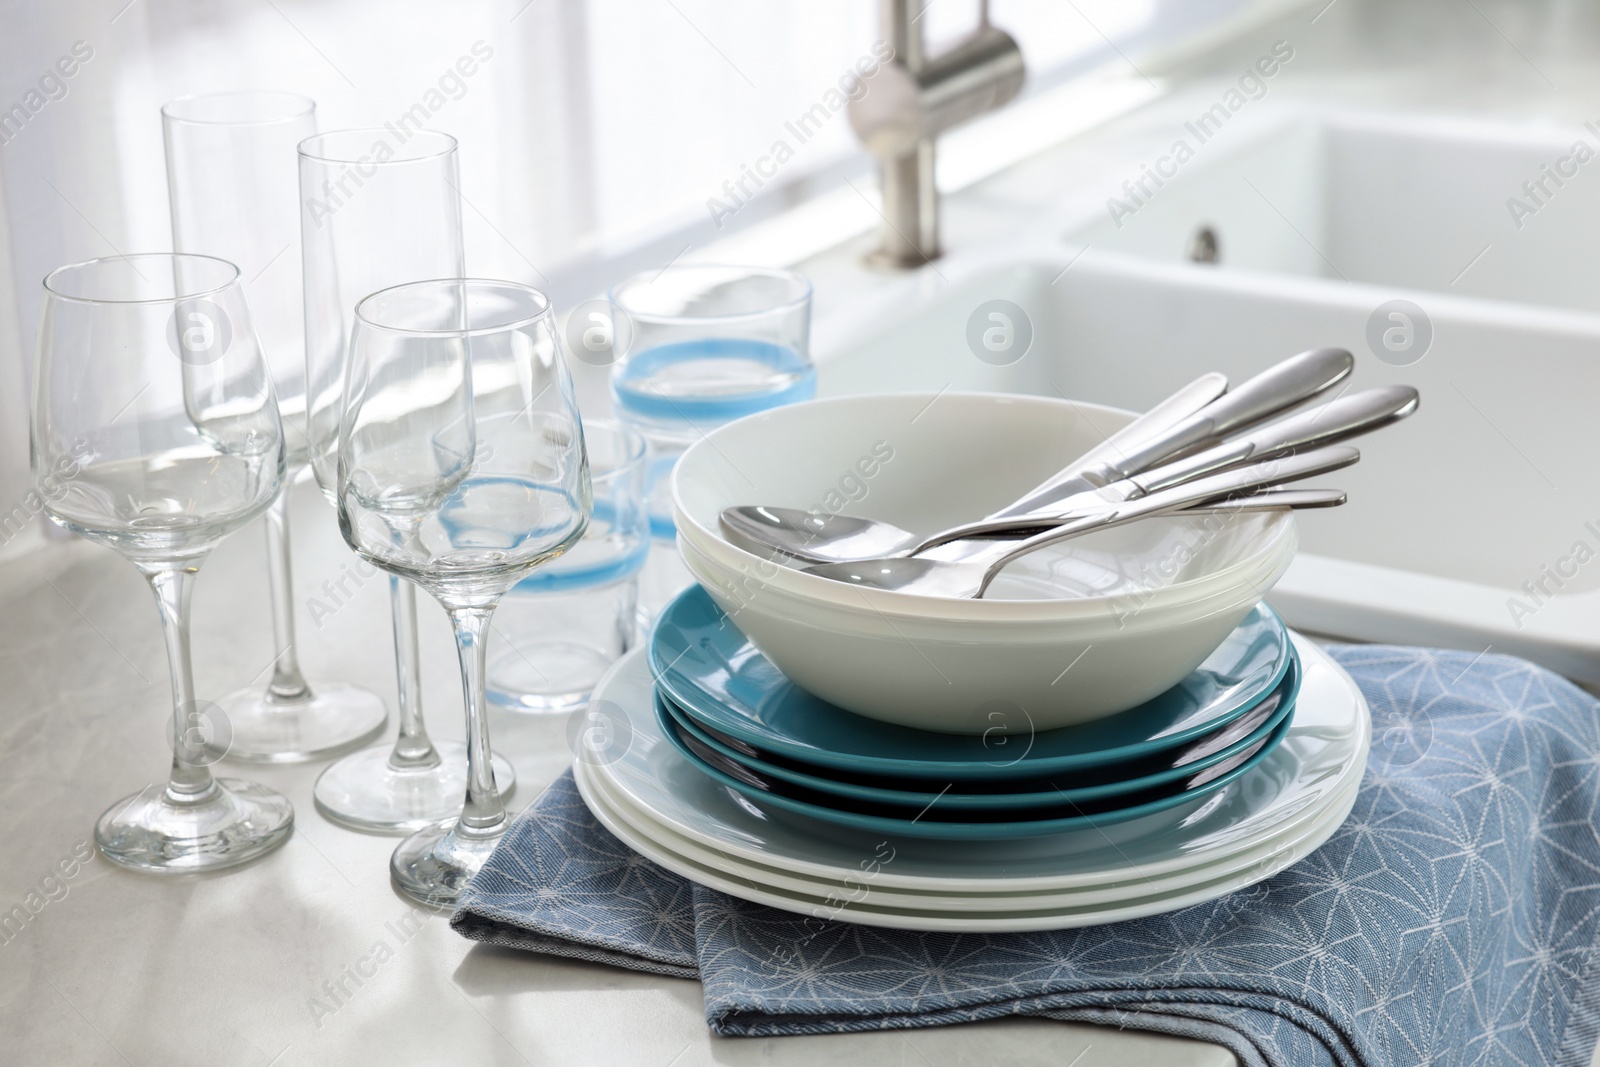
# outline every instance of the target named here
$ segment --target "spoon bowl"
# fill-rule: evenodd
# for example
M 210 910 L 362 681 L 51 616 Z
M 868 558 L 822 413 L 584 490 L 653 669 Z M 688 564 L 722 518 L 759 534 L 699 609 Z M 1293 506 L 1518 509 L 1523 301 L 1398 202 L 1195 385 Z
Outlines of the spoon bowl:
M 808 511 L 797 508 L 754 505 L 725 508 L 720 515 L 721 526 L 729 541 L 754 554 L 765 556 L 777 552 L 783 555 L 816 563 L 838 562 L 894 556 L 913 547 L 919 539 L 914 534 L 890 523 L 841 514 Z

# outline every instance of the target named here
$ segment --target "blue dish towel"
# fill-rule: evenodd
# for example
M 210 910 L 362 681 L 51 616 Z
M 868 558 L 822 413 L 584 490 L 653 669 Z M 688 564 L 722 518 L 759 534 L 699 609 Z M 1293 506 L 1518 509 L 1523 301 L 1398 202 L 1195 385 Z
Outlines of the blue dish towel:
M 1366 778 L 1351 818 L 1322 849 L 1258 886 L 1164 916 L 1056 932 L 987 935 L 914 933 L 811 919 L 742 901 L 688 882 L 633 853 L 596 823 L 567 774 L 519 819 L 467 892 L 451 923 L 468 938 L 702 981 L 708 1023 L 719 1034 L 756 1036 L 930 1026 L 1017 1014 L 1040 1015 L 1200 1038 L 1225 1045 L 1246 1065 L 1587 1064 L 1600 1029 L 1594 948 L 1600 937 L 1600 702 L 1557 676 L 1518 659 L 1385 646 L 1331 648 L 1373 705 L 1375 741 Z

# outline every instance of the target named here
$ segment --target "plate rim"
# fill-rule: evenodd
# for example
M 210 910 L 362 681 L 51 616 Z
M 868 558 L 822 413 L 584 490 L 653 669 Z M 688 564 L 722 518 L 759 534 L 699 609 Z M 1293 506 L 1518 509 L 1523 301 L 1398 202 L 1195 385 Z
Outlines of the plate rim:
M 662 730 L 665 740 L 700 773 L 756 802 L 765 802 L 802 817 L 867 833 L 943 841 L 981 840 L 1001 835 L 1011 838 L 1040 836 L 1100 828 L 1176 811 L 1210 796 L 1256 768 L 1284 740 L 1293 724 L 1293 705 L 1288 716 L 1280 720 L 1260 743 L 1261 748 L 1238 766 L 1194 788 L 1126 808 L 1115 808 L 1104 812 L 1051 819 L 1015 819 L 1007 821 L 947 821 L 917 817 L 909 820 L 833 809 L 818 804 L 756 789 L 696 757 L 674 730 Z M 652 703 L 651 714 L 662 714 Z
M 874 773 L 892 777 L 934 777 L 972 780 L 988 777 L 1004 777 L 1008 768 L 1022 766 L 1023 760 L 1001 765 L 985 761 L 932 761 L 841 753 L 817 747 L 799 746 L 780 735 L 759 734 L 749 728 L 749 718 L 735 713 L 724 719 L 717 714 L 723 703 L 697 687 L 674 682 L 670 664 L 662 667 L 656 641 L 672 610 L 691 595 L 709 596 L 697 583 L 676 595 L 659 611 L 642 645 L 653 680 L 688 714 L 714 719 L 713 727 L 752 745 L 799 761 L 848 771 Z M 1272 622 L 1281 651 L 1276 668 L 1259 693 L 1230 710 L 1225 716 L 1172 733 L 1118 748 L 1040 758 L 1027 764 L 1027 776 L 1072 771 L 1151 755 L 1192 741 L 1241 717 L 1275 691 L 1289 668 L 1292 646 L 1291 631 L 1279 613 L 1263 600 L 1254 605 L 1239 626 L 1259 610 Z M 729 625 L 757 655 L 762 655 L 730 620 Z M 840 714 L 854 715 L 839 708 Z
M 1174 892 L 1198 883 L 1193 876 L 1210 867 L 1220 877 L 1259 865 L 1284 849 L 1297 850 L 1319 830 L 1322 820 L 1359 790 L 1359 782 L 1352 782 L 1331 793 L 1317 815 L 1304 823 L 1285 826 L 1250 848 L 1189 868 L 1151 878 L 1128 873 L 1121 880 L 1078 887 L 1016 891 L 959 891 L 930 886 L 916 888 L 871 884 L 868 894 L 882 894 L 889 899 L 888 906 L 897 906 L 894 897 L 910 895 L 931 902 L 946 901 L 968 905 L 975 901 L 998 903 L 1050 898 L 1064 903 L 1073 899 L 1116 893 L 1115 887 L 1140 876 L 1159 893 Z M 613 817 L 629 825 L 639 836 L 674 854 L 707 865 L 692 850 L 719 856 L 733 868 L 752 873 L 759 884 L 773 885 L 764 879 L 776 878 L 811 886 L 818 891 L 851 888 L 841 881 L 816 879 L 791 870 L 755 862 L 726 851 L 720 853 L 668 827 L 614 793 L 601 777 L 587 777 L 578 785 L 587 805 L 605 807 Z M 1084 899 L 1083 904 L 1114 903 L 1118 896 L 1108 896 L 1104 900 Z M 1002 908 L 970 907 L 976 913 L 1007 910 Z M 874 884 L 876 875 L 861 880 Z M 792 887 L 775 885 L 788 891 Z
M 1293 714 L 1303 673 L 1298 662 L 1298 653 L 1292 649 L 1288 671 L 1296 674 L 1283 705 L 1249 734 L 1196 761 L 1149 775 L 1082 788 L 1100 791 L 1092 796 L 1074 795 L 1072 788 L 1049 793 L 937 794 L 916 794 L 932 804 L 936 800 L 962 810 L 1002 810 L 1034 804 L 1077 802 L 1114 797 L 1143 788 L 1158 788 L 1223 762 L 1259 741 L 1263 735 L 1268 736 L 1285 718 Z M 838 781 L 786 767 L 781 767 L 744 754 L 704 732 L 705 728 L 684 709 L 681 717 L 672 714 L 673 722 L 725 757 L 757 773 L 772 775 L 782 781 L 845 798 L 888 804 L 904 803 L 887 797 L 857 796 L 845 790 L 852 789 L 882 793 L 903 792 L 891 788 Z M 1256 704 L 1257 708 L 1286 685 L 1282 682 Z M 678 707 L 667 694 L 657 691 L 656 698 Z M 1227 729 L 1230 724 L 1226 722 L 1216 728 L 1217 732 Z M 971 803 L 975 800 L 993 801 L 988 803 Z
M 1300 635 L 1294 633 L 1310 681 L 1315 669 L 1326 669 L 1339 686 L 1339 695 L 1350 702 L 1351 728 L 1341 777 L 1360 777 L 1365 768 L 1371 740 L 1371 717 L 1365 697 L 1348 673 L 1324 651 Z M 945 882 L 972 889 L 1005 889 L 1092 884 L 1115 876 L 1114 868 L 1104 868 L 1011 876 L 945 875 Z M 1143 870 L 1162 873 L 1179 870 L 1250 847 L 1250 836 L 1225 839 L 1204 853 L 1182 853 L 1140 864 Z M 596 686 L 596 694 L 603 699 L 616 691 L 617 680 L 631 671 L 640 675 L 636 683 L 645 689 L 653 685 L 645 659 L 645 649 L 639 648 L 619 659 Z M 682 816 L 671 823 L 675 829 L 694 839 L 718 847 L 729 847 L 759 862 L 776 854 L 751 844 L 739 845 L 709 833 Z M 836 864 L 788 855 L 784 859 L 792 868 L 826 874 L 840 870 Z M 632 798 L 634 793 L 603 762 L 590 764 L 579 756 L 592 773 L 603 773 L 615 788 Z M 881 877 L 886 885 L 914 886 L 928 876 L 887 873 Z M 1314 816 L 1314 804 L 1290 813 L 1280 826 L 1299 825 Z M 640 807 L 655 813 L 656 809 L 641 803 Z
M 1100 925 L 1171 912 L 1224 896 L 1272 876 L 1276 871 L 1268 870 L 1253 878 L 1235 873 L 1193 885 L 1186 891 L 1155 895 L 1116 905 L 1084 905 L 1080 908 L 1020 909 L 987 917 L 982 913 L 896 911 L 891 909 L 836 908 L 830 910 L 820 898 L 810 901 L 768 887 L 733 884 L 735 879 L 661 849 L 662 856 L 637 848 L 627 831 L 619 832 L 596 810 L 593 815 L 626 846 L 679 876 L 737 898 L 806 917 L 869 926 L 927 932 L 992 933 L 1038 931 Z M 1321 847 L 1347 820 L 1360 792 L 1358 787 L 1322 826 L 1327 832 L 1308 836 L 1307 840 L 1316 839 L 1301 858 Z

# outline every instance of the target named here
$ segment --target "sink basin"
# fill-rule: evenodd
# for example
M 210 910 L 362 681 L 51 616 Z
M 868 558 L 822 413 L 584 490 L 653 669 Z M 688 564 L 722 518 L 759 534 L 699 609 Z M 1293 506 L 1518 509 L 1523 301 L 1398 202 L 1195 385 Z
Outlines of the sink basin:
M 1165 262 L 1186 261 L 1202 228 L 1213 234 L 1224 268 L 1276 272 L 1594 312 L 1600 311 L 1600 250 L 1593 238 L 1600 225 L 1600 128 L 1533 129 L 1451 119 L 1289 111 L 1239 129 L 1224 127 L 1178 174 L 1140 205 L 1127 195 L 1120 198 L 1129 211 L 1113 221 L 1108 210 L 1071 234 L 1081 243 Z
M 817 351 L 823 393 L 954 388 L 1032 392 L 1142 409 L 1205 370 L 1221 370 L 1237 382 L 1288 354 L 1324 344 L 1346 347 L 1358 356 L 1353 388 L 1410 382 L 1423 392 L 1418 415 L 1361 443 L 1363 463 L 1317 483 L 1349 488 L 1347 507 L 1300 516 L 1302 554 L 1271 597 L 1293 624 L 1329 635 L 1521 654 L 1585 682 L 1600 682 L 1600 466 L 1583 446 L 1600 394 L 1600 287 L 1594 252 L 1582 245 L 1600 230 L 1600 159 L 1592 161 L 1519 231 L 1511 224 L 1504 199 L 1571 137 L 1541 138 L 1485 128 L 1319 118 L 1201 160 L 1117 231 L 1097 222 L 1047 230 L 940 262 L 937 282 L 921 273 L 819 325 Z M 1369 326 L 1397 298 L 1421 308 L 1432 338 L 1406 352 L 1386 349 Z M 974 343 L 995 309 L 1009 301 L 1032 337 L 1025 353 L 1008 363 Z M 1195 265 L 1185 255 L 1197 219 L 1209 222 L 1221 235 L 1222 267 Z M 1456 278 L 1485 242 L 1493 246 L 1464 277 Z

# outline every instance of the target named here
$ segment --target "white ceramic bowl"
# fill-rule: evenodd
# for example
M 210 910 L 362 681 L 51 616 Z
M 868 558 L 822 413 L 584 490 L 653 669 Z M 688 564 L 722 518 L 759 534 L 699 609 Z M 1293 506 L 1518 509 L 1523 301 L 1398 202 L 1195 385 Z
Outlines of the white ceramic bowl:
M 724 539 L 717 518 L 724 506 L 756 503 L 872 515 L 921 535 L 1003 507 L 1132 417 L 1115 409 L 1038 397 L 945 393 L 858 396 L 815 401 L 761 413 L 717 429 L 689 449 L 676 466 L 673 488 L 680 552 L 690 570 L 751 641 L 797 684 L 858 714 L 919 728 L 959 733 L 1058 727 L 1110 715 L 1148 700 L 1193 671 L 1281 576 L 1297 548 L 1293 517 L 1284 513 L 1151 520 L 1087 536 L 1014 563 L 981 600 L 955 600 L 863 589 L 803 573 L 747 552 Z

